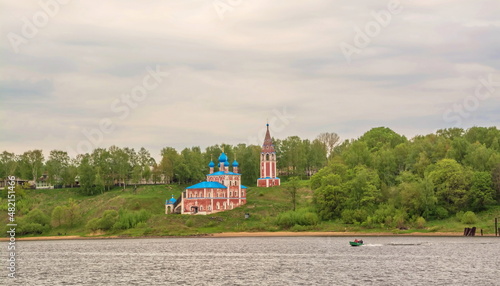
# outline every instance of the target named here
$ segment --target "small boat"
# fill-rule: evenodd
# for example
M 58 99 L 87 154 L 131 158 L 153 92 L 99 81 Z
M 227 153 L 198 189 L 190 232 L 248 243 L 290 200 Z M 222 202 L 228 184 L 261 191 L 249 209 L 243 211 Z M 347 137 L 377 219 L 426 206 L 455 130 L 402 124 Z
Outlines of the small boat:
M 353 241 L 349 241 L 350 245 L 353 246 L 359 246 L 363 245 L 363 241 L 361 240 L 357 240 Z

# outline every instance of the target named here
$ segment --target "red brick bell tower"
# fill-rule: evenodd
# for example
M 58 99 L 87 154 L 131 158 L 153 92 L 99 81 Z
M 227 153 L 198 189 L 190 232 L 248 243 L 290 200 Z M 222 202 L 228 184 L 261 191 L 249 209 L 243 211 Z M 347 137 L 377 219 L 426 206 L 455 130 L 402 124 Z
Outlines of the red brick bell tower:
M 269 124 L 267 124 L 267 129 L 265 137 L 260 156 L 260 178 L 257 179 L 257 187 L 267 187 L 276 186 L 280 185 L 280 180 L 277 176 L 277 162 L 275 149 L 270 135 L 269 128 Z

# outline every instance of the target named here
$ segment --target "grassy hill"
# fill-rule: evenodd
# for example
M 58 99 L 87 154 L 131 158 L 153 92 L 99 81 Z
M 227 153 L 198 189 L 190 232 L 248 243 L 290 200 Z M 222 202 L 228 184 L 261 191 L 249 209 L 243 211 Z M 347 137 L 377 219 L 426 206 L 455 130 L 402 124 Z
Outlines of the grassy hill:
M 36 230 L 26 234 L 19 233 L 19 236 L 46 236 L 69 235 L 92 236 L 122 236 L 126 237 L 147 236 L 173 236 L 194 235 L 225 232 L 258 231 L 343 231 L 384 232 L 402 233 L 407 232 L 433 232 L 437 231 L 450 232 L 462 232 L 463 228 L 472 226 L 459 222 L 455 217 L 440 221 L 427 222 L 423 228 L 405 230 L 393 229 L 382 226 L 369 228 L 359 225 L 348 225 L 333 221 L 319 222 L 312 207 L 312 192 L 308 186 L 309 181 L 301 181 L 297 196 L 297 212 L 291 213 L 292 205 L 286 184 L 280 187 L 266 188 L 251 187 L 248 192 L 247 204 L 236 209 L 207 216 L 197 215 L 165 215 L 165 200 L 170 198 L 172 194 L 177 199 L 186 186 L 172 185 L 139 186 L 135 192 L 132 186 L 124 190 L 119 188 L 94 196 L 82 196 L 77 189 L 31 190 L 18 190 L 16 205 L 16 220 L 20 228 Z M 496 207 L 477 215 L 478 221 L 473 225 L 487 233 L 494 233 L 493 222 L 495 217 L 500 217 L 500 207 Z M 7 200 L 3 195 L 0 204 L 1 213 L 7 213 Z M 59 206 L 62 211 L 61 216 L 53 215 L 54 209 Z M 3 225 L 7 224 L 8 215 L 3 215 L 0 219 Z M 108 224 L 105 231 L 96 228 Z M 249 213 L 250 217 L 245 220 L 245 213 Z M 92 230 L 91 223 L 97 226 Z

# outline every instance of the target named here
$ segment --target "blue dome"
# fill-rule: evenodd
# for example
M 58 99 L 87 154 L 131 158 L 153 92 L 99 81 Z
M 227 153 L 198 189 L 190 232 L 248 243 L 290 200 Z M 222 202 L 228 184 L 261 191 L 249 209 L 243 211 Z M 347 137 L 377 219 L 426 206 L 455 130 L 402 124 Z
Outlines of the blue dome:
M 176 200 L 172 194 L 172 198 L 169 200 L 168 200 L 167 204 L 175 204 Z
M 220 163 L 221 162 L 227 162 L 228 158 L 226 154 L 223 152 L 222 152 L 218 159 Z
M 211 162 L 207 165 L 211 168 L 215 166 L 215 165 L 213 161 L 209 161 Z
M 238 167 L 239 165 L 239 164 L 235 159 L 234 162 L 232 164 L 233 167 Z

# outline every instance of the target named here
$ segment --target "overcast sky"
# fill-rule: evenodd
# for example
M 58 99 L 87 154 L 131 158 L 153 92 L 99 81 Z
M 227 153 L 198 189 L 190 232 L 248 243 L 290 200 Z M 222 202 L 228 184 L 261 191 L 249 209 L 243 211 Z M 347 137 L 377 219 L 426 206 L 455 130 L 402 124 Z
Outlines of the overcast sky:
M 234 0 L 82 1 L 70 0 L 13 1 L 1 0 L 0 149 L 17 153 L 42 148 L 46 154 L 52 149 L 67 150 L 71 156 L 99 147 L 119 146 L 136 148 L 145 147 L 157 158 L 162 147 L 171 146 L 180 150 L 185 147 L 243 143 L 262 144 L 266 122 L 270 121 L 272 136 L 283 139 L 293 135 L 313 139 L 321 132 L 337 132 L 343 140 L 358 137 L 373 127 L 384 126 L 409 137 L 451 127 L 500 126 L 500 0 L 473 1 L 457 0 L 405 1 L 342 1 L 317 0 L 303 1 Z

